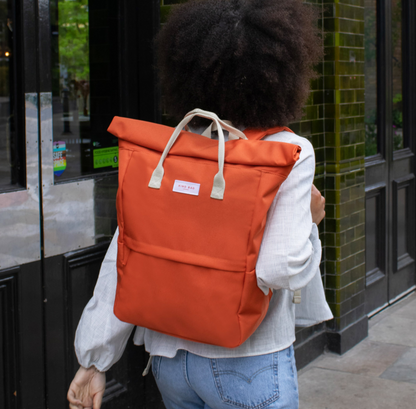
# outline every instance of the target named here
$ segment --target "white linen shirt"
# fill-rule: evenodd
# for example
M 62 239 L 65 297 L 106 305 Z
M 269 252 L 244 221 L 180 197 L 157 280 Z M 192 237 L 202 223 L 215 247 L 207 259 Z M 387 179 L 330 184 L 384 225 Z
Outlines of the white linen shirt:
M 309 326 L 333 318 L 332 314 L 326 301 L 319 267 L 321 256 L 321 245 L 316 224 L 313 223 L 310 209 L 311 191 L 315 169 L 315 159 L 313 147 L 307 139 L 286 131 L 264 137 L 264 140 L 286 142 L 298 145 L 302 148 L 299 158 L 288 177 L 282 184 L 269 210 L 264 234 L 256 267 L 258 286 L 267 294 L 270 288 L 274 292 L 265 318 L 256 331 L 240 346 L 232 349 L 189 341 L 177 338 L 137 326 L 133 340 L 136 345 L 144 345 L 151 356 L 156 355 L 174 357 L 180 348 L 204 357 L 215 358 L 253 356 L 282 350 L 290 346 L 295 340 L 295 321 L 297 326 Z M 114 315 L 113 310 L 117 281 L 117 271 L 116 267 L 118 230 L 117 229 L 103 262 L 93 296 L 85 308 L 76 331 L 75 348 L 79 363 L 87 368 L 93 365 L 100 371 L 106 371 L 121 357 L 134 325 L 122 322 Z M 302 288 L 302 300 L 300 304 L 293 304 L 293 292 Z

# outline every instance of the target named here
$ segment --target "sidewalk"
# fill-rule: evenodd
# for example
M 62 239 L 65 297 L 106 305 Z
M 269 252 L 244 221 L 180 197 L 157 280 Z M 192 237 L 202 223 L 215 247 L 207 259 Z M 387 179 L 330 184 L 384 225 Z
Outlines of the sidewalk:
M 369 324 L 369 337 L 342 356 L 327 352 L 299 372 L 300 409 L 416 409 L 416 294 L 414 293 L 405 299 L 370 319 Z

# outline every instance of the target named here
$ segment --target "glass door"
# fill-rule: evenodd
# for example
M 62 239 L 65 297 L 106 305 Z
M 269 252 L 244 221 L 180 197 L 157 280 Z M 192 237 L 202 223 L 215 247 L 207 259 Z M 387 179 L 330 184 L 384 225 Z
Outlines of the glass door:
M 366 60 L 365 73 L 366 83 L 365 87 L 366 161 L 366 299 L 367 313 L 372 314 L 394 301 L 413 289 L 416 283 L 415 266 L 415 218 L 414 213 L 415 203 L 414 158 L 415 125 L 414 117 L 415 100 L 411 90 L 414 89 L 414 73 L 416 69 L 413 55 L 415 51 L 414 16 L 415 10 L 410 0 L 365 0 L 365 50 Z
M 45 401 L 44 374 L 42 303 L 43 298 L 41 264 L 42 243 L 41 220 L 41 186 L 39 178 L 39 104 L 36 83 L 36 27 L 33 17 L 36 11 L 34 3 L 29 1 L 1 0 L 0 5 L 0 232 L 0 407 L 9 409 L 23 407 L 43 407 Z
M 7 267 L 11 267 L 40 259 L 39 193 L 38 172 L 38 107 L 37 94 L 33 92 L 23 92 L 22 75 L 22 51 L 19 45 L 22 40 L 22 33 L 14 0 L 0 1 L 0 216 L 2 233 L 0 237 L 0 270 Z
M 159 1 L 131 2 L 96 0 L 0 0 L 0 331 L 0 407 L 7 409 L 26 407 L 67 408 L 66 391 L 78 366 L 73 346 L 76 327 L 82 311 L 92 294 L 102 260 L 117 225 L 115 201 L 118 178 L 118 155 L 117 140 L 105 131 L 115 115 L 156 121 L 160 113 L 155 77 L 152 40 L 159 27 Z M 146 352 L 130 343 L 123 357 L 108 373 L 105 404 L 108 409 L 141 406 L 161 407 L 161 400 L 151 376 L 144 379 L 141 375 L 147 361 Z
M 153 67 L 152 40 L 159 21 L 151 16 L 160 7 L 156 1 L 131 2 L 92 0 L 50 0 L 47 7 L 39 7 L 39 106 L 40 116 L 42 193 L 41 197 L 43 246 L 42 251 L 45 292 L 45 331 L 47 407 L 67 408 L 66 391 L 79 366 L 73 348 L 76 327 L 83 309 L 92 295 L 101 263 L 117 225 L 117 218 L 115 201 L 118 184 L 118 140 L 106 131 L 114 115 L 153 120 L 151 107 L 157 93 L 152 71 Z M 135 347 L 131 340 L 123 357 L 107 374 L 107 388 L 104 400 L 109 409 L 144 405 L 143 401 L 159 398 L 151 378 L 144 380 L 141 374 L 148 359 L 143 348 Z

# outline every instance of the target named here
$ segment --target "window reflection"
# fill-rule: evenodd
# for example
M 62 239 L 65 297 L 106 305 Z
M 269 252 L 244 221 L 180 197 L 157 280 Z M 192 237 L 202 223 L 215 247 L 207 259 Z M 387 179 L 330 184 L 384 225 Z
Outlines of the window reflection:
M 402 90 L 402 0 L 392 0 L 392 47 L 393 65 L 392 63 L 393 71 L 393 109 L 392 114 L 393 130 L 393 142 L 394 150 L 403 149 L 403 113 Z
M 189 0 L 160 0 L 160 23 L 162 27 L 165 23 L 174 4 L 184 3 Z M 178 122 L 175 118 L 171 117 L 167 111 L 163 94 L 163 90 L 162 89 L 161 102 L 161 109 L 162 113 L 161 120 L 162 124 L 173 127 L 177 126 Z
M 10 1 L 0 1 L 0 191 L 7 190 L 19 186 L 19 176 L 22 164 L 20 163 L 19 150 L 15 125 L 15 91 L 13 86 L 14 80 L 14 70 L 15 58 L 13 44 L 13 20 L 14 22 L 13 10 L 14 2 Z
M 377 11 L 377 5 L 376 0 L 365 0 L 365 81 L 365 119 L 366 141 L 365 149 L 366 156 L 372 156 L 378 153 L 377 126 Z
M 110 55 L 110 49 L 106 47 L 104 57 L 95 52 L 96 57 L 100 62 L 95 64 L 95 71 L 91 76 L 90 69 L 91 65 L 90 56 L 94 49 L 90 40 L 91 34 L 98 38 L 106 38 L 106 19 L 102 19 L 97 23 L 91 22 L 90 10 L 91 6 L 100 9 L 103 13 L 99 16 L 104 16 L 108 12 L 105 2 L 82 0 L 54 0 L 51 5 L 53 100 L 53 132 L 54 138 L 53 153 L 55 182 L 104 171 L 110 171 L 118 167 L 118 154 L 117 139 L 108 135 L 105 131 L 112 119 L 102 118 L 103 110 L 99 105 L 103 98 L 107 98 L 108 86 L 104 85 L 100 89 L 96 86 L 96 95 L 99 91 L 101 100 L 94 98 L 97 102 L 95 108 L 91 98 L 94 76 L 102 78 L 108 70 L 106 58 Z M 118 113 L 108 110 L 106 114 L 110 117 Z M 91 114 L 92 108 L 97 114 Z

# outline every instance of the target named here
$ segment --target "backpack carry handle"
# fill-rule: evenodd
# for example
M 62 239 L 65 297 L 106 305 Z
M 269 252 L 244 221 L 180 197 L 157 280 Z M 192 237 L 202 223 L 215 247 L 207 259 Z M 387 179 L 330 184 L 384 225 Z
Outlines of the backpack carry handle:
M 153 173 L 148 186 L 155 189 L 160 189 L 161 184 L 164 174 L 163 164 L 169 152 L 185 125 L 191 121 L 196 115 L 213 121 L 217 125 L 219 139 L 218 148 L 218 160 L 219 170 L 214 179 L 213 186 L 210 197 L 214 199 L 223 200 L 225 188 L 225 182 L 223 174 L 225 150 L 225 142 L 223 128 L 229 132 L 229 139 L 247 139 L 244 133 L 220 120 L 216 114 L 211 112 L 199 109 L 195 109 L 187 114 L 175 129 L 165 148 L 158 164 Z

